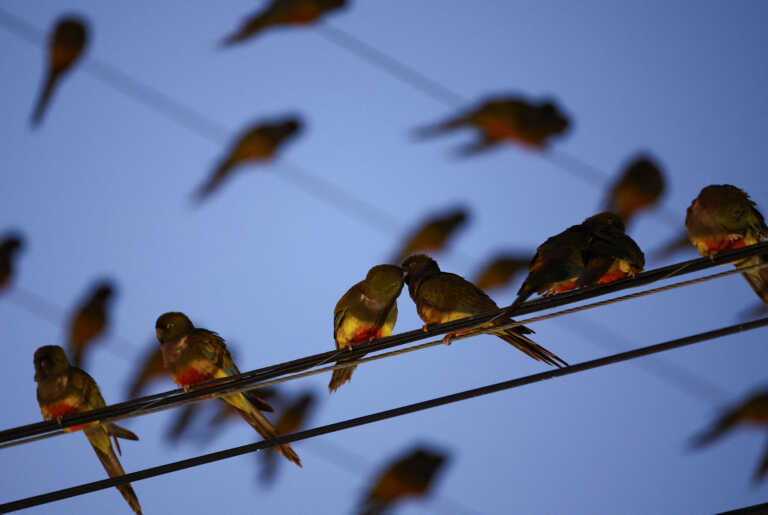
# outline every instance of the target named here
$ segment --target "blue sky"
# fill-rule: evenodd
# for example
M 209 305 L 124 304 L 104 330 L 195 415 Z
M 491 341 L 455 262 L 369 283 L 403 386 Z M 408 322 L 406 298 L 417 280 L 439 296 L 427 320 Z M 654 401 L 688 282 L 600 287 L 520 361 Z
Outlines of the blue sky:
M 251 122 L 298 112 L 307 126 L 273 166 L 245 167 L 202 207 L 192 208 L 190 196 L 228 147 L 205 139 L 119 92 L 79 66 L 62 81 L 40 129 L 31 131 L 28 122 L 44 69 L 45 51 L 0 28 L 1 112 L 0 231 L 17 228 L 28 237 L 16 284 L 70 310 L 96 278 L 113 277 L 118 286 L 110 335 L 92 354 L 88 368 L 109 403 L 123 400 L 135 357 L 142 356 L 159 313 L 176 309 L 237 344 L 240 369 L 247 370 L 332 348 L 332 306 L 373 265 L 386 261 L 412 223 L 429 213 L 460 202 L 470 207 L 473 219 L 438 260 L 445 270 L 469 276 L 496 250 L 529 248 L 596 211 L 607 188 L 585 182 L 537 155 L 509 145 L 470 159 L 454 159 L 453 149 L 473 136 L 467 132 L 414 144 L 410 130 L 454 112 L 328 41 L 316 29 L 278 30 L 223 52 L 215 44 L 261 3 L 241 1 L 215 6 L 202 2 L 43 2 L 6 1 L 2 8 L 46 31 L 65 12 L 88 17 L 93 33 L 88 54 L 202 112 L 234 137 Z M 133 484 L 146 513 L 350 513 L 369 477 L 383 461 L 418 442 L 428 442 L 453 454 L 429 502 L 403 504 L 398 514 L 461 512 L 444 499 L 457 499 L 477 513 L 703 513 L 763 502 L 768 486 L 749 483 L 766 435 L 745 429 L 698 453 L 685 452 L 687 438 L 710 422 L 723 404 L 736 401 L 764 381 L 765 337 L 757 331 L 668 353 L 657 359 L 695 375 L 723 393 L 720 399 L 693 396 L 646 371 L 648 358 L 494 395 L 296 444 L 305 469 L 284 466 L 272 490 L 260 487 L 250 455 Z M 679 216 L 679 226 L 653 213 L 641 216 L 631 230 L 652 266 L 664 265 L 649 252 L 680 232 L 686 207 L 704 185 L 729 182 L 746 189 L 765 211 L 768 187 L 763 178 L 762 121 L 768 115 L 765 10 L 760 2 L 378 2 L 359 0 L 327 21 L 415 67 L 470 100 L 501 92 L 555 98 L 572 120 L 572 130 L 554 146 L 613 175 L 636 152 L 651 152 L 669 174 L 664 209 Z M 288 386 L 289 393 L 314 387 L 321 397 L 312 422 L 326 423 L 543 370 L 542 366 L 489 335 L 359 367 L 351 383 L 332 396 L 325 394 L 328 377 L 318 376 Z M 636 347 L 734 323 L 757 299 L 741 278 L 733 277 L 532 326 L 538 342 L 572 363 L 602 355 L 608 346 Z M 76 434 L 2 451 L 0 498 L 5 501 L 102 478 L 104 473 L 83 436 Z M 6 352 L 0 371 L 7 393 L 3 429 L 39 420 L 31 355 L 39 345 L 64 343 L 64 329 L 21 310 L 10 293 L 0 300 L 0 321 Z M 134 419 L 128 425 L 142 440 L 123 444 L 122 463 L 130 471 L 252 441 L 254 434 L 246 424 L 231 424 L 207 444 L 191 440 L 170 447 L 164 437 L 171 413 Z M 294 186 L 285 176 L 293 164 L 388 212 L 399 222 L 381 231 Z M 130 513 L 114 489 L 28 510 L 32 513 Z M 403 295 L 396 331 L 422 325 L 409 298 Z M 358 466 L 340 467 L 322 454 L 338 446 L 364 458 Z M 516 286 L 493 295 L 500 304 L 512 302 Z M 591 331 L 597 322 L 616 336 Z

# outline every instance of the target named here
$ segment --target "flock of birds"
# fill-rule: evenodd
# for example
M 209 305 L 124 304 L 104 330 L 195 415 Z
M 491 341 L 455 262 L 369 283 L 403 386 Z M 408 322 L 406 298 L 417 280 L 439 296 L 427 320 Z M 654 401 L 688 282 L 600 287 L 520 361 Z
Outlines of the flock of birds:
M 425 327 L 499 309 L 484 290 L 508 285 L 517 273 L 528 270 L 513 306 L 483 326 L 445 335 L 445 344 L 457 337 L 489 331 L 533 359 L 558 367 L 568 366 L 564 359 L 532 340 L 532 331 L 524 326 L 506 327 L 513 320 L 506 314 L 534 294 L 549 295 L 633 276 L 644 269 L 644 253 L 624 229 L 637 212 L 655 206 L 666 187 L 662 172 L 652 159 L 641 155 L 627 166 L 608 194 L 605 210 L 543 241 L 532 258 L 524 253 L 501 254 L 490 260 L 473 281 L 445 271 L 428 254 L 442 250 L 456 231 L 468 221 L 468 211 L 460 207 L 425 221 L 409 237 L 390 263 L 374 266 L 338 300 L 333 315 L 333 334 L 337 349 L 347 349 L 392 334 L 398 317 L 397 300 L 405 286 Z M 34 353 L 38 402 L 44 419 L 53 419 L 106 406 L 95 380 L 82 369 L 89 347 L 105 332 L 114 285 L 107 281 L 99 283 L 71 319 L 67 352 L 60 346 L 43 346 Z M 130 393 L 136 396 L 150 379 L 164 372 L 185 390 L 213 379 L 240 374 L 225 341 L 215 332 L 198 327 L 182 312 L 167 312 L 156 318 L 156 335 L 160 345 L 147 358 Z M 568 119 L 552 101 L 533 102 L 517 97 L 491 98 L 438 124 L 417 131 L 419 136 L 428 137 L 462 127 L 476 128 L 480 138 L 460 150 L 463 154 L 476 153 L 507 141 L 541 150 L 569 127 Z M 687 238 L 700 254 L 711 257 L 724 250 L 756 244 L 768 237 L 768 226 L 747 193 L 732 185 L 712 185 L 704 188 L 688 208 L 685 223 Z M 426 448 L 417 448 L 392 461 L 374 481 L 361 506 L 360 513 L 380 513 L 404 496 L 424 496 L 448 457 Z M 283 146 L 301 131 L 301 119 L 292 117 L 252 126 L 237 140 L 195 195 L 198 200 L 207 199 L 244 163 L 272 160 Z M 275 425 L 263 413 L 274 411 L 269 401 L 276 391 L 264 388 L 221 397 L 228 407 L 219 418 L 239 413 L 265 440 L 300 429 L 317 399 L 309 392 L 289 404 Z M 84 21 L 66 17 L 57 23 L 50 37 L 48 70 L 31 122 L 40 123 L 58 82 L 80 59 L 89 38 Z M 240 28 L 224 39 L 224 46 L 243 42 L 271 26 L 308 24 L 346 5 L 345 0 L 274 0 L 265 9 L 246 19 Z M 134 433 L 113 423 L 94 423 L 66 430 L 83 430 L 108 474 L 113 477 L 125 474 L 111 441 L 119 450 L 118 439 L 138 440 Z M 702 446 L 738 423 L 768 423 L 768 394 L 761 394 L 725 415 L 695 441 Z M 9 234 L 0 244 L 0 289 L 10 285 L 17 253 L 24 246 L 21 234 Z M 744 272 L 745 279 L 768 306 L 768 267 Z M 332 393 L 351 379 L 355 366 L 334 370 L 328 387 Z M 117 487 L 134 512 L 142 513 L 138 498 L 129 483 Z M 299 467 L 302 461 L 289 444 L 274 449 Z M 265 452 L 264 476 L 273 476 L 276 452 Z M 767 263 L 768 257 L 758 256 L 733 263 L 739 267 Z M 767 453 L 756 474 L 761 478 L 768 469 Z M 179 423 L 192 415 L 196 406 L 186 406 Z

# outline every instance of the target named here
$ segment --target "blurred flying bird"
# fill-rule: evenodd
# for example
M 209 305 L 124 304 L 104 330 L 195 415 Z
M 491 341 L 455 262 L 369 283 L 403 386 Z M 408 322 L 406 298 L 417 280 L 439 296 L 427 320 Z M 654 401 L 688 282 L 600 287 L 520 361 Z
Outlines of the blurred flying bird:
M 417 136 L 429 137 L 465 127 L 474 127 L 481 133 L 477 141 L 464 147 L 461 152 L 465 154 L 472 154 L 486 150 L 504 141 L 510 141 L 540 150 L 546 149 L 552 138 L 562 135 L 569 127 L 568 120 L 553 101 L 533 102 L 517 97 L 497 97 L 482 102 L 477 106 L 436 125 L 417 130 Z
M 379 473 L 366 493 L 358 510 L 358 515 L 376 515 L 383 514 L 391 508 L 393 504 L 407 497 L 423 497 L 428 494 L 437 474 L 446 464 L 447 456 L 425 448 L 416 448 L 410 452 L 393 460 Z
M 701 255 L 713 257 L 720 251 L 753 245 L 762 241 L 768 236 L 768 231 L 763 216 L 756 208 L 755 204 L 743 190 L 731 185 L 710 185 L 703 189 L 687 210 L 685 225 L 690 240 Z M 742 273 L 744 277 L 761 299 L 768 305 L 768 267 Z M 753 256 L 733 263 L 736 267 L 758 265 L 768 262 L 768 256 Z
M 279 435 L 287 435 L 302 429 L 306 424 L 313 406 L 316 402 L 315 397 L 310 391 L 302 395 L 285 409 L 275 425 L 276 431 Z M 265 482 L 270 482 L 275 478 L 277 464 L 276 459 L 276 454 L 271 447 L 260 453 L 262 464 L 261 480 Z
M 515 275 L 527 268 L 531 260 L 530 255 L 525 255 L 521 253 L 502 253 L 495 256 L 484 265 L 476 276 L 475 283 L 477 287 L 485 291 L 496 288 L 501 288 L 510 284 Z
M 273 0 L 267 7 L 248 17 L 235 32 L 226 37 L 222 43 L 223 46 L 229 46 L 233 44 L 242 42 L 255 36 L 267 28 L 286 25 L 291 26 L 300 26 L 312 24 L 331 11 L 343 8 L 347 4 L 346 0 Z
M 251 161 L 256 162 L 262 162 L 272 159 L 286 141 L 297 134 L 301 129 L 302 125 L 300 120 L 294 117 L 290 117 L 271 123 L 265 123 L 253 126 L 244 133 L 231 148 L 228 154 L 219 164 L 206 183 L 202 185 L 197 194 L 197 200 L 203 200 L 219 187 L 224 180 L 231 174 L 238 165 Z
M 64 75 L 80 58 L 88 40 L 88 30 L 84 20 L 73 17 L 64 17 L 58 21 L 49 39 L 48 62 L 47 74 L 31 119 L 32 126 L 38 125 L 41 121 L 56 85 Z
M 410 255 L 427 252 L 435 252 L 443 250 L 449 240 L 466 222 L 469 214 L 467 209 L 459 207 L 423 220 L 417 228 L 408 236 L 401 250 L 397 254 L 393 262 L 399 264 Z
M 737 426 L 753 425 L 768 429 L 768 390 L 756 394 L 740 405 L 727 411 L 708 429 L 693 438 L 692 445 L 696 449 L 710 444 Z M 768 471 L 768 447 L 766 447 L 757 470 L 755 471 L 754 480 L 758 481 L 762 479 Z
M 19 234 L 12 233 L 5 236 L 0 243 L 0 291 L 10 286 L 10 284 L 14 277 L 15 261 L 17 252 L 23 248 L 23 237 Z
M 88 349 L 96 340 L 102 336 L 108 325 L 108 312 L 114 293 L 114 284 L 109 281 L 101 281 L 95 285 L 88 297 L 75 311 L 69 326 L 69 350 L 73 356 L 73 363 L 77 368 L 83 365 Z
M 612 186 L 605 204 L 605 209 L 613 212 L 620 216 L 624 223 L 628 224 L 630 219 L 641 210 L 652 208 L 657 204 L 665 188 L 665 182 L 663 174 L 660 168 L 650 157 L 641 155 L 632 160 L 622 171 L 621 175 Z
M 128 398 L 132 399 L 138 397 L 144 390 L 148 383 L 156 379 L 167 379 L 167 372 L 164 367 L 161 349 L 153 339 L 148 347 L 148 350 L 140 364 L 138 372 L 130 374 L 134 379 L 129 388 L 128 393 Z
M 425 328 L 433 324 L 444 323 L 496 310 L 498 306 L 491 298 L 473 284 L 458 275 L 440 271 L 438 264 L 427 255 L 415 255 L 405 260 L 402 266 L 405 272 L 405 282 L 408 286 L 410 295 L 416 305 L 418 314 L 426 324 Z M 559 367 L 567 364 L 559 357 L 537 344 L 525 335 L 534 332 L 525 326 L 518 326 L 513 328 L 493 331 L 494 334 L 534 359 Z M 466 330 L 447 334 L 444 340 L 448 343 L 457 336 L 472 333 Z M 507 317 L 483 326 L 488 328 L 504 323 L 515 322 Z
M 63 416 L 86 412 L 106 406 L 96 383 L 89 374 L 78 368 L 70 365 L 62 348 L 58 346 L 44 346 L 37 349 L 34 355 L 35 379 L 37 383 L 37 398 L 44 420 L 57 419 L 60 423 Z M 139 440 L 135 434 L 113 423 L 102 424 L 95 422 L 69 428 L 64 430 L 70 432 L 82 429 L 92 446 L 107 473 L 111 477 L 121 476 L 125 473 L 114 451 L 110 438 L 113 438 L 119 454 L 120 450 L 117 438 Z M 137 497 L 130 484 L 124 484 L 116 487 L 136 514 L 142 513 Z
M 391 335 L 397 319 L 397 299 L 403 287 L 403 272 L 400 267 L 393 265 L 379 265 L 371 268 L 363 281 L 357 283 L 344 294 L 334 308 L 334 338 L 337 349 L 350 349 L 354 346 L 379 338 Z M 329 391 L 333 392 L 350 380 L 355 366 L 334 370 L 329 385 Z M 342 358 L 337 363 L 345 363 Z
M 187 316 L 178 312 L 170 312 L 162 315 L 157 319 L 156 326 L 157 337 L 162 347 L 164 365 L 170 372 L 175 382 L 186 390 L 195 385 L 213 379 L 229 377 L 240 373 L 233 361 L 223 339 L 216 333 L 200 328 L 195 328 Z M 274 427 L 260 410 L 272 411 L 271 406 L 263 401 L 253 390 L 221 396 L 221 400 L 234 407 L 247 422 L 266 440 L 277 436 Z M 300 459 L 288 444 L 277 446 L 280 451 L 286 458 L 300 466 Z

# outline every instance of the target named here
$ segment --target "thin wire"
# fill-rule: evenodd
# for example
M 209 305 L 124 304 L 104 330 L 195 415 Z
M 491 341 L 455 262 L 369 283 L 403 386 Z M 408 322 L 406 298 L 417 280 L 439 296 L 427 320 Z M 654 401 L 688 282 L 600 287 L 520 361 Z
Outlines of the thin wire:
M 768 511 L 768 503 L 764 503 L 750 506 L 722 512 L 721 512 L 716 515 L 765 515 Z
M 6 513 L 64 499 L 201 465 L 273 447 L 373 423 L 466 400 L 555 378 L 561 377 L 695 344 L 761 327 L 768 326 L 768 317 L 750 322 L 733 325 L 599 358 L 563 368 L 551 370 L 431 399 L 338 422 L 278 437 L 153 467 L 111 478 L 84 484 L 14 501 L 0 505 L 0 513 Z

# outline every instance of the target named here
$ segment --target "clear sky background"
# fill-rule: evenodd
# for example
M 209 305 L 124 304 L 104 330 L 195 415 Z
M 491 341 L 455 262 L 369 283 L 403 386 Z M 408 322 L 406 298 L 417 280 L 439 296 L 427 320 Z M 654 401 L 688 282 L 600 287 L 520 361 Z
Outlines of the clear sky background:
M 298 112 L 308 126 L 272 166 L 246 166 L 206 203 L 194 209 L 189 196 L 225 152 L 229 143 L 215 144 L 108 86 L 80 65 L 62 81 L 40 129 L 30 131 L 29 118 L 44 71 L 45 51 L 0 28 L 0 156 L 0 231 L 17 228 L 28 237 L 16 284 L 70 311 L 97 278 L 113 277 L 119 286 L 109 336 L 90 356 L 88 367 L 108 403 L 124 400 L 137 358 L 144 355 L 158 314 L 177 309 L 236 344 L 240 369 L 247 370 L 331 349 L 334 302 L 373 265 L 386 261 L 410 226 L 429 213 L 463 202 L 472 210 L 471 222 L 438 260 L 444 269 L 471 277 L 493 251 L 530 248 L 597 211 L 608 184 L 589 184 L 538 155 L 510 145 L 474 158 L 456 159 L 452 151 L 473 136 L 468 132 L 420 143 L 411 141 L 410 130 L 454 111 L 330 42 L 316 28 L 274 30 L 234 49 L 217 50 L 216 43 L 262 2 L 67 2 L 4 1 L 2 8 L 46 31 L 62 13 L 76 12 L 92 22 L 89 55 L 205 114 L 235 137 L 250 122 Z M 252 454 L 133 484 L 146 513 L 352 513 L 370 476 L 384 461 L 421 441 L 452 453 L 451 463 L 436 483 L 432 500 L 402 504 L 397 513 L 708 513 L 766 501 L 768 482 L 754 487 L 750 480 L 766 441 L 760 431 L 739 431 L 702 452 L 686 452 L 687 439 L 709 424 L 722 406 L 739 400 L 765 380 L 765 332 L 757 331 L 497 394 L 295 444 L 305 469 L 283 464 L 273 489 L 259 485 Z M 555 99 L 572 119 L 572 130 L 554 146 L 613 175 L 637 152 L 650 152 L 667 171 L 669 189 L 662 203 L 680 222 L 650 213 L 640 217 L 630 230 L 654 267 L 664 264 L 650 252 L 680 232 L 686 207 L 704 185 L 729 182 L 746 189 L 764 210 L 768 209 L 763 122 L 768 115 L 765 2 L 497 2 L 359 0 L 327 20 L 473 100 L 500 92 Z M 493 337 L 484 336 L 358 367 L 352 382 L 328 397 L 324 375 L 287 385 L 290 394 L 312 387 L 322 399 L 311 421 L 319 425 L 546 369 Z M 758 299 L 739 276 L 534 325 L 537 341 L 571 363 L 735 323 Z M 3 502 L 103 478 L 104 471 L 81 433 L 0 451 L 0 498 Z M 31 357 L 38 346 L 64 343 L 64 328 L 19 309 L 12 292 L 0 300 L 0 324 L 5 359 L 0 360 L 0 385 L 5 391 L 1 428 L 39 421 Z M 167 412 L 127 422 L 142 440 L 123 444 L 122 462 L 127 472 L 253 441 L 254 433 L 246 423 L 226 425 L 213 441 L 185 440 L 171 446 L 164 435 L 175 413 Z M 392 214 L 399 223 L 380 230 L 295 186 L 281 166 L 291 163 Z M 32 513 L 131 513 L 116 490 L 111 489 L 28 510 Z M 677 366 L 712 387 L 694 394 L 660 372 Z M 396 332 L 421 326 L 413 304 L 404 291 Z M 327 459 L 331 444 L 361 457 L 357 460 Z M 517 285 L 493 295 L 500 304 L 512 302 Z M 154 383 L 154 392 L 170 388 L 169 381 Z

